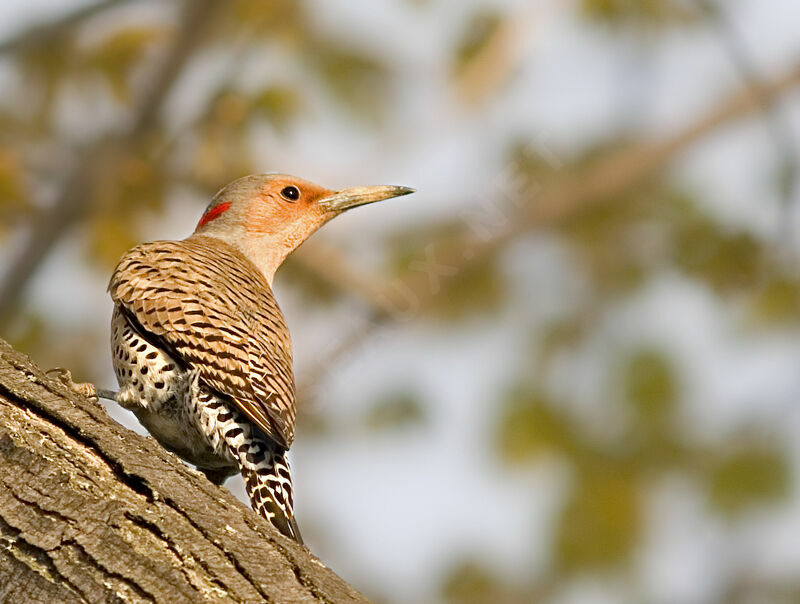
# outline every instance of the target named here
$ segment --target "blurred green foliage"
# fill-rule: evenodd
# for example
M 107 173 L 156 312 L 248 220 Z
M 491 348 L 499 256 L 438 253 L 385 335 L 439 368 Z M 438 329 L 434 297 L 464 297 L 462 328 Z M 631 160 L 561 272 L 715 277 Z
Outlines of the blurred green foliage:
M 391 254 L 388 258 L 388 271 L 407 282 L 417 279 L 421 281 L 418 292 L 427 302 L 419 312 L 436 319 L 452 321 L 461 321 L 498 310 L 507 298 L 507 283 L 496 254 L 486 254 L 465 265 L 456 267 L 451 253 L 456 252 L 459 260 L 463 253 L 464 230 L 462 222 L 453 220 L 401 233 L 389 240 Z
M 627 23 L 632 22 L 638 25 L 684 24 L 693 22 L 704 16 L 704 12 L 697 2 L 688 2 L 684 0 L 581 0 L 581 9 L 588 18 L 612 24 Z
M 502 578 L 497 576 L 477 561 L 471 560 L 462 560 L 451 568 L 442 581 L 441 594 L 444 601 L 450 604 L 478 604 L 492 602 L 511 604 L 522 604 L 531 602 L 532 594 L 526 590 L 510 584 Z
M 290 255 L 281 267 L 279 279 L 294 288 L 315 305 L 329 306 L 340 299 L 338 290 L 330 281 L 297 259 L 296 255 Z
M 630 477 L 616 470 L 578 477 L 566 504 L 556 528 L 555 549 L 554 555 L 557 566 L 567 572 L 609 568 L 629 560 L 640 536 L 641 510 L 637 483 Z
M 575 451 L 575 440 L 569 420 L 559 409 L 558 405 L 545 399 L 540 395 L 516 388 L 506 399 L 499 421 L 496 436 L 496 447 L 505 463 L 516 465 L 533 461 L 549 455 L 561 455 Z
M 495 258 L 489 256 L 474 262 L 464 269 L 459 271 L 454 276 L 443 276 L 442 281 L 443 293 L 435 297 L 427 309 L 437 318 L 453 320 L 462 319 L 472 316 L 476 313 L 484 314 L 499 310 L 507 296 L 507 286 L 504 275 Z
M 752 235 L 747 233 L 731 233 L 713 221 L 700 219 L 688 221 L 681 225 L 676 237 L 675 248 L 675 263 L 685 272 L 702 280 L 721 293 L 732 293 L 738 291 L 751 289 L 757 286 L 764 273 L 764 256 L 761 247 Z
M 318 73 L 327 90 L 339 101 L 340 105 L 361 119 L 367 118 L 373 121 L 378 121 L 385 106 L 389 80 L 388 69 L 379 58 L 323 40 L 315 40 L 308 54 L 309 63 Z
M 668 359 L 656 350 L 640 350 L 628 360 L 624 369 L 625 399 L 636 412 L 638 422 L 652 430 L 664 425 L 668 422 L 674 410 L 680 390 L 676 380 L 674 369 Z
M 285 133 L 290 122 L 302 111 L 303 101 L 297 90 L 288 85 L 276 85 L 263 88 L 252 100 L 253 110 L 263 116 L 275 130 L 281 133 Z
M 371 432 L 380 432 L 402 428 L 414 428 L 424 424 L 426 417 L 425 407 L 419 397 L 409 392 L 396 392 L 388 394 L 374 403 L 364 417 L 364 426 Z
M 711 502 L 721 512 L 729 516 L 737 515 L 761 505 L 779 502 L 784 497 L 788 495 L 791 483 L 791 469 L 785 452 L 779 446 L 762 444 L 738 449 L 727 453 L 715 462 L 711 470 L 709 481 Z
M 618 295 L 633 291 L 636 287 L 644 284 L 651 267 L 647 262 L 654 263 L 655 259 L 641 252 L 643 246 L 636 235 L 636 231 L 647 217 L 649 201 L 646 196 L 633 195 L 629 198 L 621 200 L 617 203 L 590 209 L 565 225 L 563 232 L 569 238 L 581 267 L 589 273 L 595 287 L 612 295 Z
M 140 64 L 145 53 L 151 50 L 154 44 L 166 37 L 167 33 L 161 29 L 130 27 L 112 33 L 83 51 L 83 55 L 80 59 L 85 69 L 99 72 L 109 85 L 116 99 L 126 104 L 132 103 L 131 91 L 129 83 L 133 71 Z
M 800 318 L 800 280 L 786 276 L 778 276 L 771 279 L 755 294 L 753 302 L 753 315 L 756 320 L 766 325 L 787 326 L 797 323 Z
M 0 149 L 0 238 L 4 235 L 7 227 L 13 224 L 28 207 L 28 199 L 24 192 L 21 180 L 22 176 L 22 167 L 18 156 L 9 149 Z
M 226 12 L 232 18 L 227 24 L 231 29 L 222 31 L 227 35 L 239 35 L 249 27 L 257 27 L 257 32 L 265 36 L 278 36 L 281 41 L 292 41 L 304 35 L 308 28 L 305 4 L 291 0 L 274 0 L 270 2 L 264 2 L 260 0 L 232 0 Z

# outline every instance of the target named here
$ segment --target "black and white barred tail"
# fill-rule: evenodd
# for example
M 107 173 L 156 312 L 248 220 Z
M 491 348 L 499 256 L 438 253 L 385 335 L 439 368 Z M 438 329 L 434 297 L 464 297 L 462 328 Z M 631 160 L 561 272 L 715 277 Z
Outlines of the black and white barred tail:
M 293 515 L 293 496 L 290 471 L 285 451 L 273 442 L 271 448 L 260 443 L 251 446 L 247 466 L 242 471 L 247 493 L 253 507 L 261 516 L 267 519 L 284 534 L 302 543 L 302 538 Z
M 190 390 L 191 405 L 197 414 L 197 418 L 213 449 L 235 461 L 239 468 L 253 509 L 275 526 L 281 533 L 302 543 L 302 538 L 293 513 L 293 494 L 290 470 L 286 455 L 287 451 L 262 432 L 231 403 L 200 385 L 196 374 L 192 380 Z

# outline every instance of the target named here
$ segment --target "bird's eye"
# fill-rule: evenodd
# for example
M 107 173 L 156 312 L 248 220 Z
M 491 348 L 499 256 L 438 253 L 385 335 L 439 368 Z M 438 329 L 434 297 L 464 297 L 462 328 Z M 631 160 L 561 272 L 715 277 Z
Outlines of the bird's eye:
M 285 199 L 289 201 L 296 201 L 300 196 L 300 192 L 298 188 L 294 186 L 288 186 L 283 188 L 281 192 L 281 196 Z

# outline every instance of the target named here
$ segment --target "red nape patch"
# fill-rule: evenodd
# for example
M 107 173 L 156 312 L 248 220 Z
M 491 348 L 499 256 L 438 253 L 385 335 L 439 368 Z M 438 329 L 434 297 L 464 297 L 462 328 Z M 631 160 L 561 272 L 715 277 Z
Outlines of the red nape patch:
M 223 213 L 229 209 L 231 205 L 230 201 L 213 207 L 206 211 L 197 224 L 196 229 L 200 228 L 217 218 Z

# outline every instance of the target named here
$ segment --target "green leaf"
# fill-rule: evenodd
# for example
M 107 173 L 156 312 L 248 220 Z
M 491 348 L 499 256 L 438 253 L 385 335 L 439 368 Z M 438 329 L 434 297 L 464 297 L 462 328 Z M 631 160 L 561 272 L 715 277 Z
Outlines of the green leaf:
M 616 441 L 616 445 L 612 453 L 633 472 L 653 473 L 682 467 L 694 454 L 688 448 L 675 420 L 675 413 L 681 393 L 680 379 L 673 362 L 661 351 L 650 348 L 643 348 L 635 351 L 623 361 L 619 374 L 623 404 L 631 411 L 624 431 Z
M 678 226 L 675 244 L 675 263 L 688 274 L 705 281 L 719 293 L 730 293 L 754 288 L 759 284 L 764 273 L 766 257 L 760 244 L 750 233 L 738 232 L 729 232 L 707 218 L 697 217 Z
M 15 224 L 18 219 L 30 211 L 29 201 L 22 184 L 23 176 L 20 158 L 9 149 L 0 148 L 0 235 L 4 234 L 5 230 Z
M 624 367 L 623 374 L 626 401 L 649 426 L 660 424 L 668 420 L 675 406 L 679 389 L 673 367 L 668 358 L 658 351 L 649 349 L 645 349 L 634 353 L 628 360 Z
M 498 577 L 488 568 L 476 561 L 467 559 L 456 563 L 446 574 L 440 587 L 442 601 L 451 604 L 525 604 L 534 601 L 532 595 L 517 587 L 509 584 Z
M 772 445 L 753 445 L 730 453 L 719 460 L 712 469 L 709 480 L 710 488 L 710 499 L 713 506 L 723 514 L 731 516 L 739 514 L 757 506 L 779 501 L 788 495 L 791 485 L 791 466 L 785 454 Z
M 637 485 L 631 476 L 609 472 L 600 472 L 579 477 L 560 518 L 557 526 L 554 549 L 555 560 L 560 569 L 569 572 L 610 568 L 615 567 L 629 560 L 640 534 L 640 497 Z
M 639 25 L 643 24 L 660 26 L 674 24 L 684 24 L 696 22 L 707 14 L 701 7 L 680 0 L 581 0 L 580 11 L 588 18 L 610 24 Z
M 778 278 L 769 281 L 756 294 L 752 302 L 752 312 L 755 320 L 768 325 L 800 321 L 800 284 L 797 280 L 786 278 Z
M 228 33 L 237 38 L 241 38 L 243 32 L 253 29 L 256 34 L 273 43 L 276 39 L 295 40 L 302 35 L 303 30 L 308 27 L 305 4 L 296 0 L 271 0 L 267 2 L 263 0 L 229 0 L 226 9 L 221 16 L 223 20 L 227 16 L 232 17 L 231 21 L 222 24 L 228 28 Z
M 558 406 L 541 395 L 518 389 L 510 394 L 502 407 L 496 431 L 496 447 L 502 459 L 507 463 L 513 465 L 528 463 L 544 456 L 568 454 L 576 449 L 573 433 L 568 418 L 558 411 Z

